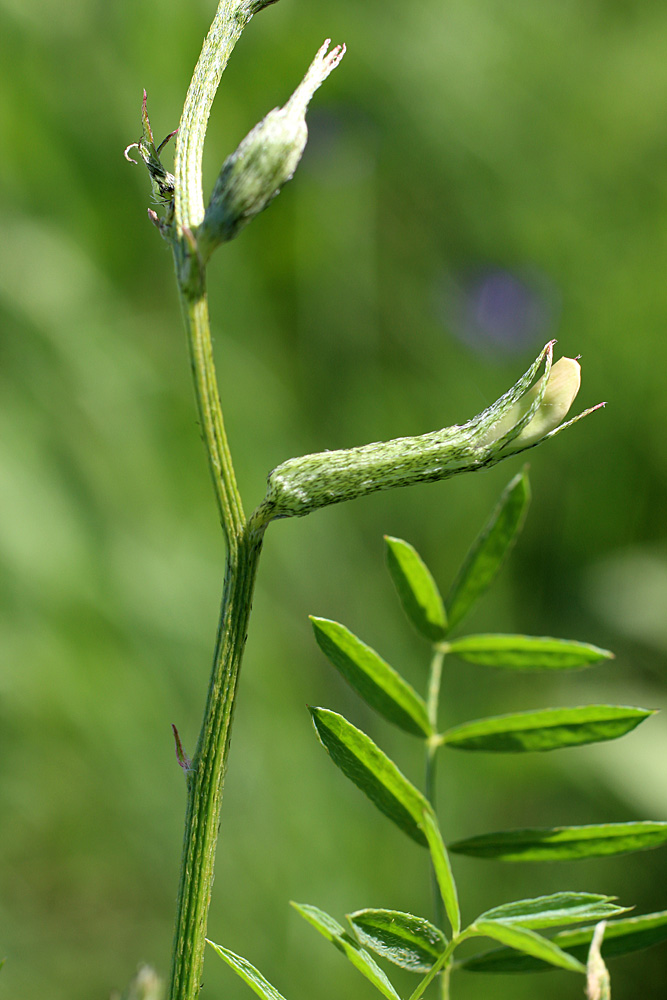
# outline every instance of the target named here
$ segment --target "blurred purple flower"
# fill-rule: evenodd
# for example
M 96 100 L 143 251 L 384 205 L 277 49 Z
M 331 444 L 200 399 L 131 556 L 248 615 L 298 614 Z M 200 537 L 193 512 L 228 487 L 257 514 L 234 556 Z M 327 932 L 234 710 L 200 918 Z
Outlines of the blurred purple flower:
M 507 355 L 520 354 L 538 342 L 548 339 L 556 321 L 558 310 L 558 296 L 548 281 L 538 273 L 531 273 L 520 276 L 509 271 L 497 268 L 490 268 L 468 275 L 446 280 L 441 290 L 441 311 L 446 324 L 460 340 L 481 353 Z

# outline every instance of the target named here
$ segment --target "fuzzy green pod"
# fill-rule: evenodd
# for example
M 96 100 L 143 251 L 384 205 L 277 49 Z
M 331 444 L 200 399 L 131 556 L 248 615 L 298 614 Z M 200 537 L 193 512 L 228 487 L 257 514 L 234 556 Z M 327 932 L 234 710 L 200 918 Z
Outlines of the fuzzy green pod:
M 273 109 L 256 125 L 224 163 L 215 185 L 202 223 L 197 232 L 197 241 L 200 257 L 204 262 L 219 244 L 230 240 L 259 213 L 264 210 L 286 182 L 291 179 L 304 151 L 308 133 L 305 117 L 307 107 L 315 91 L 340 62 L 345 52 L 345 46 L 336 46 L 329 52 L 329 38 L 319 50 L 304 79 L 284 107 Z

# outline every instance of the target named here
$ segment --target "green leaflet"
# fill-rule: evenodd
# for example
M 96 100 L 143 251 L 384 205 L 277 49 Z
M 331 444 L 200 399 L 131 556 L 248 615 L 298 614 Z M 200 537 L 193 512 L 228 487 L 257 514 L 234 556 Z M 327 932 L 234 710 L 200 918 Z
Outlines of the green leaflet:
M 619 914 L 627 909 L 614 904 L 615 897 L 581 892 L 560 892 L 555 894 L 507 903 L 484 912 L 476 921 L 490 920 L 507 923 L 516 923 L 524 927 L 534 928 L 551 927 L 588 920 L 602 920 Z
M 256 994 L 265 1000 L 284 1000 L 283 996 L 262 976 L 260 972 L 245 959 L 207 939 L 208 942 L 219 956 L 245 981 Z
M 343 716 L 322 708 L 310 708 L 311 715 L 320 740 L 334 762 L 373 802 L 377 807 L 406 833 L 420 844 L 429 845 L 422 827 L 424 813 L 431 813 L 431 808 L 426 799 L 405 777 L 391 760 L 377 747 L 369 737 L 346 720 Z
M 443 901 L 446 913 L 452 929 L 452 938 L 460 932 L 461 920 L 456 887 L 452 872 L 448 854 L 444 844 L 435 814 L 430 805 L 423 811 L 422 827 L 426 837 L 437 882 Z
M 507 861 L 530 861 L 573 860 L 621 854 L 644 850 L 660 846 L 667 842 L 667 822 L 641 822 L 514 830 L 492 833 L 474 837 L 451 844 L 449 850 L 453 852 L 481 858 L 490 858 Z
M 443 952 L 447 944 L 447 940 L 441 931 L 427 920 L 409 913 L 380 909 L 364 909 L 348 915 L 348 919 L 361 943 L 396 965 L 415 972 L 428 972 Z
M 387 564 L 404 610 L 408 618 L 420 634 L 432 642 L 436 642 L 444 638 L 447 630 L 447 620 L 443 601 L 437 586 L 429 570 L 413 546 L 405 541 L 395 537 L 385 536 Z
M 554 966 L 561 967 L 568 970 L 582 973 L 586 973 L 586 968 L 578 959 L 564 951 L 551 940 L 543 937 L 530 930 L 509 924 L 486 921 L 476 921 L 470 928 L 476 935 L 489 937 L 525 954 Z
M 347 957 L 350 962 L 389 1000 L 400 1000 L 394 988 L 384 973 L 377 965 L 373 959 L 345 930 L 341 925 L 325 912 L 309 904 L 299 904 L 292 902 L 293 906 L 301 916 L 313 926 L 328 940 Z
M 667 939 L 667 910 L 608 922 L 601 950 L 603 958 L 611 958 L 649 947 Z M 458 967 L 475 972 L 521 972 L 546 971 L 550 966 L 531 956 L 518 954 L 508 948 L 500 948 L 463 960 Z M 585 962 L 596 925 L 591 926 L 559 932 L 551 939 L 558 947 Z
M 613 653 L 590 644 L 547 637 L 536 637 L 520 635 L 503 635 L 488 634 L 467 636 L 449 642 L 449 651 L 465 661 L 492 667 L 522 671 L 567 670 L 582 668 L 604 659 L 613 658 Z
M 545 751 L 565 747 L 576 746 L 618 738 L 633 729 L 653 713 L 649 710 L 624 706 L 595 705 L 564 709 L 550 709 L 534 712 L 526 712 L 477 720 L 453 728 L 440 735 L 441 743 L 457 749 L 503 752 Z
M 427 737 L 432 733 L 424 701 L 404 679 L 370 647 L 365 644 L 344 626 L 331 620 L 310 616 L 318 645 L 330 661 L 367 703 L 387 719 L 411 734 Z
M 446 600 L 447 615 L 450 629 L 460 622 L 474 603 L 490 585 L 521 530 L 530 500 L 530 489 L 527 473 L 525 469 L 509 483 L 489 521 L 469 551 Z

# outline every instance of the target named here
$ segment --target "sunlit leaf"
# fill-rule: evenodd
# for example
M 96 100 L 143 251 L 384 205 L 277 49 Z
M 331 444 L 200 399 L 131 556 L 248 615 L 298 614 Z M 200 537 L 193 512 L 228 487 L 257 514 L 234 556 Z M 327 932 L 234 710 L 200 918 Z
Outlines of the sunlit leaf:
M 447 616 L 450 630 L 460 622 L 475 602 L 491 584 L 523 525 L 530 498 L 530 490 L 527 472 L 524 470 L 509 483 L 490 519 L 470 550 L 446 600 Z
M 318 644 L 326 656 L 364 700 L 386 718 L 408 732 L 421 736 L 428 736 L 432 732 L 424 702 L 408 683 L 370 647 L 365 644 L 344 626 L 336 622 L 311 616 L 311 621 Z
M 435 814 L 430 806 L 423 811 L 422 827 L 426 837 L 437 882 L 443 901 L 446 913 L 452 929 L 452 936 L 456 936 L 460 930 L 461 922 L 456 885 L 454 880 L 448 855 Z
M 626 910 L 613 902 L 616 897 L 580 892 L 561 892 L 550 895 L 510 902 L 484 912 L 476 921 L 489 920 L 519 924 L 523 927 L 537 928 L 558 926 L 576 922 L 607 919 Z
M 398 995 L 383 971 L 379 968 L 368 952 L 363 949 L 337 921 L 325 912 L 309 904 L 299 904 L 292 902 L 293 906 L 301 916 L 313 926 L 340 951 L 344 954 L 353 965 L 389 1000 L 399 1000 Z
M 604 659 L 613 658 L 613 653 L 590 644 L 547 637 L 535 637 L 522 635 L 484 634 L 466 636 L 449 642 L 449 651 L 465 661 L 498 668 L 522 671 L 567 670 L 582 668 Z
M 601 950 L 602 957 L 607 959 L 644 949 L 667 940 L 667 910 L 608 922 Z M 518 954 L 508 948 L 500 948 L 463 960 L 459 967 L 474 972 L 530 972 L 550 969 L 549 965 L 531 956 Z M 557 933 L 551 940 L 561 949 L 585 962 L 596 925 L 574 929 Z
M 585 974 L 586 968 L 579 960 L 562 950 L 550 939 L 545 938 L 531 930 L 510 924 L 487 921 L 475 921 L 473 926 L 477 934 L 491 938 L 500 942 L 513 949 L 539 959 L 554 966 Z
M 261 974 L 258 970 L 242 957 L 207 939 L 209 943 L 215 951 L 250 987 L 256 994 L 265 1000 L 285 1000 L 282 996 Z
M 508 861 L 530 861 L 575 860 L 634 852 L 661 846 L 667 842 L 667 822 L 642 822 L 512 830 L 482 835 L 459 841 L 448 846 L 450 851 L 470 856 Z
M 546 751 L 559 748 L 576 746 L 618 738 L 633 729 L 651 715 L 652 711 L 626 706 L 593 705 L 564 709 L 552 709 L 486 718 L 457 726 L 443 733 L 440 739 L 443 744 L 458 749 L 504 752 Z
M 446 613 L 440 592 L 429 570 L 413 546 L 405 541 L 395 537 L 385 536 L 387 563 L 402 605 L 407 616 L 419 633 L 432 642 L 436 642 L 445 636 L 447 629 Z
M 414 972 L 427 972 L 444 951 L 447 943 L 446 939 L 441 930 L 423 918 L 399 911 L 379 909 L 364 909 L 351 914 L 347 917 L 361 943 L 393 963 Z
M 343 716 L 322 708 L 311 708 L 311 713 L 318 736 L 334 762 L 348 778 L 368 796 L 378 808 L 411 837 L 421 844 L 429 846 L 422 827 L 424 811 L 430 812 L 429 803 L 369 737 L 346 720 Z

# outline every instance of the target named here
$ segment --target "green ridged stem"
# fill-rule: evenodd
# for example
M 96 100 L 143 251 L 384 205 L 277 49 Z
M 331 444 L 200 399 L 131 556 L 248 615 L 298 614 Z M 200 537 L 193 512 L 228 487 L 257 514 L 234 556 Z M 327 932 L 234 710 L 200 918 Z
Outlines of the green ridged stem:
M 237 485 L 223 421 L 212 347 L 204 275 L 192 233 L 204 217 L 202 186 L 202 154 L 208 118 L 217 87 L 233 47 L 253 14 L 273 0 L 221 0 L 188 89 L 178 134 L 175 169 L 174 228 L 171 239 L 187 334 L 199 420 L 228 551 L 222 601 L 206 707 L 195 753 L 187 773 L 187 809 L 168 1000 L 196 1000 L 200 991 L 223 788 L 239 672 L 243 654 L 264 528 L 256 519 L 246 522 Z

